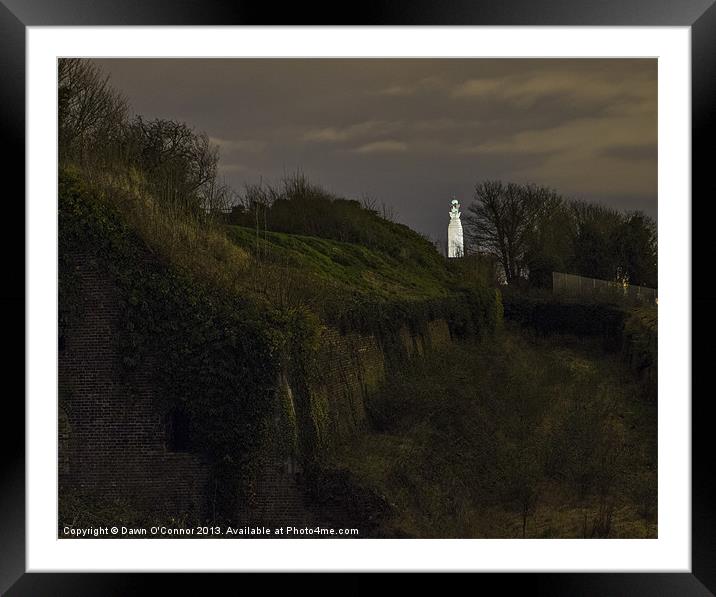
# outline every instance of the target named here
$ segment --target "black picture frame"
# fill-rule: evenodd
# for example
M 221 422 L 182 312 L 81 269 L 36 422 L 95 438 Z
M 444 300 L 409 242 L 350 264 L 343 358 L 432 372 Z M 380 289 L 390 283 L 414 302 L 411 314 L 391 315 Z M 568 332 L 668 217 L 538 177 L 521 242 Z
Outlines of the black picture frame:
M 716 196 L 716 177 L 712 176 L 709 148 L 716 135 L 716 10 L 713 0 L 541 0 L 470 1 L 382 0 L 352 5 L 347 12 L 341 3 L 275 5 L 269 2 L 220 2 L 213 0 L 133 0 L 0 0 L 0 129 L 6 156 L 0 161 L 3 185 L 3 281 L 0 297 L 5 344 L 5 379 L 17 382 L 19 387 L 6 390 L 2 411 L 2 463 L 0 469 L 0 593 L 13 597 L 19 595 L 132 595 L 147 591 L 168 593 L 189 591 L 195 594 L 212 594 L 208 587 L 220 575 L 163 575 L 159 581 L 142 574 L 25 574 L 25 487 L 24 396 L 25 328 L 25 265 L 18 255 L 25 242 L 24 207 L 25 177 L 25 46 L 27 26 L 166 25 L 342 25 L 471 25 L 494 26 L 524 25 L 575 26 L 691 26 L 692 43 L 692 236 L 704 239 Z M 699 392 L 695 383 L 692 392 L 692 573 L 600 573 L 486 574 L 470 581 L 478 586 L 499 581 L 501 591 L 528 590 L 548 594 L 593 595 L 705 595 L 716 594 L 716 493 L 708 392 Z M 716 297 L 705 280 L 713 251 L 694 243 L 692 250 L 693 261 L 692 318 L 699 323 L 693 331 L 692 356 L 693 382 L 702 378 L 695 368 L 709 357 L 695 349 L 713 335 Z M 371 581 L 363 574 L 335 580 L 337 590 L 355 593 Z M 264 589 L 279 581 L 295 589 L 296 578 L 284 576 L 280 579 L 264 581 Z M 301 582 L 314 583 L 315 579 L 302 575 Z M 674 396 L 669 399 L 689 400 L 690 396 Z M 422 586 L 430 590 L 430 582 L 421 579 Z M 444 578 L 437 581 L 444 591 Z

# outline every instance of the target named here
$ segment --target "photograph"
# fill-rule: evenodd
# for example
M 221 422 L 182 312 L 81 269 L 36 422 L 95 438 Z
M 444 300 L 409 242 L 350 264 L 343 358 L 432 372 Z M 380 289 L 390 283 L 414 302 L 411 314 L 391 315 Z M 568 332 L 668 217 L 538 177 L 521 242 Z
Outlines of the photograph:
M 57 539 L 659 539 L 657 478 L 658 202 L 658 58 L 103 58 L 57 57 L 57 422 Z

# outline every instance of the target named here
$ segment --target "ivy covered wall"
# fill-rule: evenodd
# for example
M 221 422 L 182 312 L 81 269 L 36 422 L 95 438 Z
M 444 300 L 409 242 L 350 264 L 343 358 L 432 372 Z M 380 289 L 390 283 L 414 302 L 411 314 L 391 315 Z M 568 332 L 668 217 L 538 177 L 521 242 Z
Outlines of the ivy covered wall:
M 183 518 L 188 521 L 267 521 L 287 516 L 310 519 L 301 485 L 309 471 L 338 443 L 346 442 L 369 423 L 368 397 L 381 383 L 387 369 L 455 339 L 489 335 L 501 321 L 500 293 L 485 287 L 455 288 L 447 297 L 421 301 L 359 302 L 353 310 L 323 320 L 306 308 L 278 306 L 245 295 L 215 287 L 152 251 L 112 204 L 85 186 L 78 177 L 64 171 L 59 184 L 60 479 L 60 520 L 86 512 L 120 512 L 129 522 Z

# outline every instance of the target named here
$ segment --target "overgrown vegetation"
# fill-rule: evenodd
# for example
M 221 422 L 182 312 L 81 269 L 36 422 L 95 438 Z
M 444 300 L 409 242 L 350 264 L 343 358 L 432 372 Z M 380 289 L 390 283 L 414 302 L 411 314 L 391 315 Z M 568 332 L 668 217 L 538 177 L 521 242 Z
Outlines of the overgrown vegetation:
M 218 153 L 206 136 L 179 122 L 128 117 L 128 104 L 89 61 L 60 60 L 59 297 L 60 338 L 76 311 L 76 288 L 67 256 L 77 252 L 93 255 L 116 283 L 124 308 L 117 340 L 125 373 L 144 367 L 154 371 L 162 409 L 181 409 L 187 418 L 191 449 L 210 458 L 219 516 L 230 520 L 240 504 L 252 503 L 252 481 L 266 445 L 302 453 L 322 487 L 307 488 L 315 500 L 336 491 L 351 503 L 357 521 L 368 507 L 374 514 L 369 527 L 382 536 L 653 536 L 655 532 L 655 404 L 634 400 L 639 379 L 655 387 L 657 318 L 647 311 L 630 314 L 609 305 L 577 305 L 506 293 L 505 316 L 541 333 L 529 342 L 513 329 L 498 335 L 503 313 L 502 295 L 495 287 L 494 259 L 478 256 L 449 264 L 423 236 L 380 215 L 371 205 L 338 197 L 294 174 L 277 185 L 249 186 L 239 195 L 217 180 Z M 303 419 L 326 413 L 294 412 L 277 381 L 288 376 L 298 405 L 321 372 L 316 359 L 323 325 L 376 335 L 390 364 L 387 383 L 368 406 L 373 430 L 330 463 L 320 462 Z M 512 278 L 549 271 L 562 247 L 562 201 L 534 189 L 549 227 L 525 226 L 514 256 L 495 254 Z M 446 319 L 452 338 L 465 341 L 422 361 L 402 359 L 398 334 L 402 327 L 419 333 L 432 319 Z M 61 515 L 80 520 L 91 510 L 98 519 L 140 520 L 130 503 L 107 504 L 96 496 L 69 493 L 60 500 Z M 595 346 L 584 348 L 583 338 L 605 338 L 609 348 L 623 345 L 638 378 Z M 547 337 L 556 333 L 578 335 L 579 343 Z M 639 223 L 636 235 L 650 247 L 652 239 Z M 593 247 L 605 238 L 598 233 L 580 247 Z M 610 219 L 598 210 L 582 222 Z M 591 228 L 584 223 L 574 234 L 585 235 Z
M 607 303 L 565 300 L 548 292 L 524 292 L 512 289 L 504 289 L 503 296 L 505 317 L 525 328 L 543 336 L 553 334 L 568 334 L 584 338 L 594 338 L 601 342 L 604 349 L 613 351 L 621 348 L 624 325 L 628 312 L 621 306 Z
M 450 270 L 431 245 L 422 243 L 422 239 L 413 234 L 413 255 L 408 241 L 405 256 L 397 256 L 358 244 L 341 242 L 324 238 L 272 232 L 261 232 L 238 226 L 230 226 L 227 236 L 254 257 L 253 267 L 246 277 L 252 291 L 282 305 L 300 304 L 321 315 L 326 322 L 347 330 L 376 332 L 406 325 L 416 329 L 430 320 L 443 317 L 452 322 L 457 333 L 464 335 L 494 329 L 499 296 L 475 275 L 461 277 Z
M 624 331 L 623 350 L 629 364 L 636 372 L 642 384 L 646 394 L 656 400 L 657 392 L 658 348 L 657 308 L 641 308 L 632 310 L 625 322 Z
M 367 514 L 380 517 L 378 536 L 403 537 L 654 537 L 656 533 L 656 406 L 640 399 L 636 380 L 616 355 L 605 355 L 599 346 L 571 337 L 556 337 L 528 340 L 512 327 L 487 344 L 463 343 L 392 372 L 381 391 L 369 404 L 375 430 L 333 458 L 332 467 L 376 495 L 382 496 L 388 512 L 372 504 Z
M 389 220 L 379 214 L 369 203 L 341 198 L 312 183 L 299 172 L 285 177 L 279 184 L 248 185 L 238 198 L 239 202 L 227 217 L 229 223 L 261 230 L 268 230 L 335 240 L 340 242 L 357 244 L 393 258 L 413 261 L 430 269 L 438 268 L 445 269 L 444 261 L 429 240 L 404 225 Z
M 254 232 L 238 227 L 229 228 L 230 243 L 216 225 L 186 218 L 182 227 L 165 214 L 146 190 L 133 188 L 121 178 L 87 178 L 80 168 L 62 167 L 59 180 L 60 280 L 60 333 L 62 337 L 68 318 L 81 315 L 73 312 L 73 275 L 65 258 L 78 251 L 94 255 L 119 286 L 124 300 L 123 331 L 118 340 L 126 371 L 150 366 L 155 372 L 164 410 L 180 409 L 188 419 L 191 451 L 208 456 L 213 465 L 212 484 L 218 488 L 214 506 L 219 516 L 230 519 L 240 503 L 251 503 L 251 481 L 261 463 L 260 450 L 268 419 L 276 413 L 278 374 L 287 366 L 296 392 L 305 394 L 315 372 L 316 339 L 323 322 L 343 329 L 377 334 L 386 345 L 397 342 L 397 333 L 403 325 L 417 331 L 434 318 L 446 318 L 455 336 L 469 338 L 492 334 L 502 317 L 498 292 L 478 283 L 458 285 L 445 267 L 423 270 L 413 263 L 348 243 L 276 233 L 264 233 L 254 254 Z M 91 496 L 68 494 L 64 509 L 95 501 Z M 269 443 L 290 445 L 295 442 L 296 422 L 287 426 L 285 441 L 273 437 Z M 100 501 L 87 511 L 95 516 L 112 506 Z M 126 503 L 120 508 L 123 517 L 132 514 Z M 272 278 L 278 286 L 266 290 Z
M 593 301 L 589 302 L 582 298 L 578 301 L 557 297 L 546 291 L 533 290 L 528 292 L 511 288 L 503 289 L 504 315 L 506 319 L 517 324 L 527 333 L 534 333 L 543 337 L 555 334 L 567 334 L 584 339 L 597 341 L 604 351 L 619 353 L 641 382 L 640 393 L 655 400 L 657 390 L 658 348 L 657 307 L 635 307 Z
M 220 217 L 227 190 L 216 181 L 217 154 L 203 135 L 180 123 L 127 118 L 127 105 L 90 62 L 60 61 L 60 176 L 58 181 L 60 246 L 60 339 L 70 318 L 77 317 L 75 287 L 68 257 L 78 252 L 94 256 L 117 284 L 124 307 L 117 341 L 126 373 L 140 367 L 154 370 L 162 410 L 180 410 L 187 423 L 191 451 L 207 456 L 213 465 L 213 485 L 219 489 L 214 506 L 220 517 L 232 518 L 239 503 L 250 503 L 252 479 L 261 461 L 260 450 L 278 407 L 277 382 L 280 373 L 288 371 L 297 393 L 304 392 L 315 371 L 314 357 L 322 324 L 379 334 L 386 343 L 401 326 L 419 328 L 436 316 L 448 317 L 457 335 L 483 335 L 493 330 L 500 315 L 499 296 L 476 279 L 459 283 L 431 244 L 408 228 L 387 221 L 357 203 L 333 197 L 299 177 L 288 178 L 273 212 L 286 232 L 269 232 L 265 225 L 251 229 L 225 225 Z M 305 229 L 308 221 L 320 221 L 328 202 L 340 214 L 320 229 Z M 292 210 L 312 216 L 292 224 L 287 214 Z M 67 499 L 82 503 L 93 497 L 67 494 Z M 286 445 L 295 440 L 296 428 L 286 429 Z M 298 236 L 296 231 L 325 236 Z M 134 389 L 127 382 L 125 389 L 129 397 Z

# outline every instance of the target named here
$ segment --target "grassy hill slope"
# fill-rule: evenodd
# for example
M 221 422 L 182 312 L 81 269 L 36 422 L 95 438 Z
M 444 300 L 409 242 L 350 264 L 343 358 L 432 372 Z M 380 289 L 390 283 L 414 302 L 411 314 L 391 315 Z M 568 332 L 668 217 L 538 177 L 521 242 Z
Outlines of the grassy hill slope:
M 357 244 L 310 236 L 273 232 L 260 233 L 245 227 L 229 226 L 228 237 L 238 245 L 273 265 L 290 268 L 309 276 L 324 286 L 343 292 L 357 292 L 389 300 L 408 296 L 418 298 L 445 296 L 455 281 L 442 260 L 438 260 L 426 250 L 417 256 L 394 256 Z
M 140 172 L 89 174 L 78 168 L 62 168 L 59 177 L 60 337 L 65 333 L 67 320 L 77 317 L 72 265 L 64 257 L 75 253 L 97 261 L 113 280 L 122 306 L 119 328 L 113 336 L 126 371 L 152 366 L 157 394 L 168 410 L 179 408 L 186 414 L 190 449 L 207 455 L 215 465 L 211 473 L 222 491 L 217 497 L 217 509 L 230 514 L 248 490 L 241 480 L 254 476 L 262 430 L 275 411 L 275 384 L 281 370 L 291 361 L 295 387 L 306 386 L 300 377 L 313 369 L 322 326 L 373 333 L 394 340 L 403 325 L 415 329 L 437 317 L 445 318 L 454 333 L 469 338 L 494 330 L 502 312 L 497 291 L 479 283 L 461 284 L 434 248 L 418 235 L 391 223 L 384 226 L 374 214 L 366 217 L 382 230 L 399 229 L 406 246 L 392 251 L 385 235 L 370 247 L 343 240 L 264 231 L 256 243 L 256 232 L 240 226 L 223 226 L 209 219 L 170 211 L 147 190 Z

